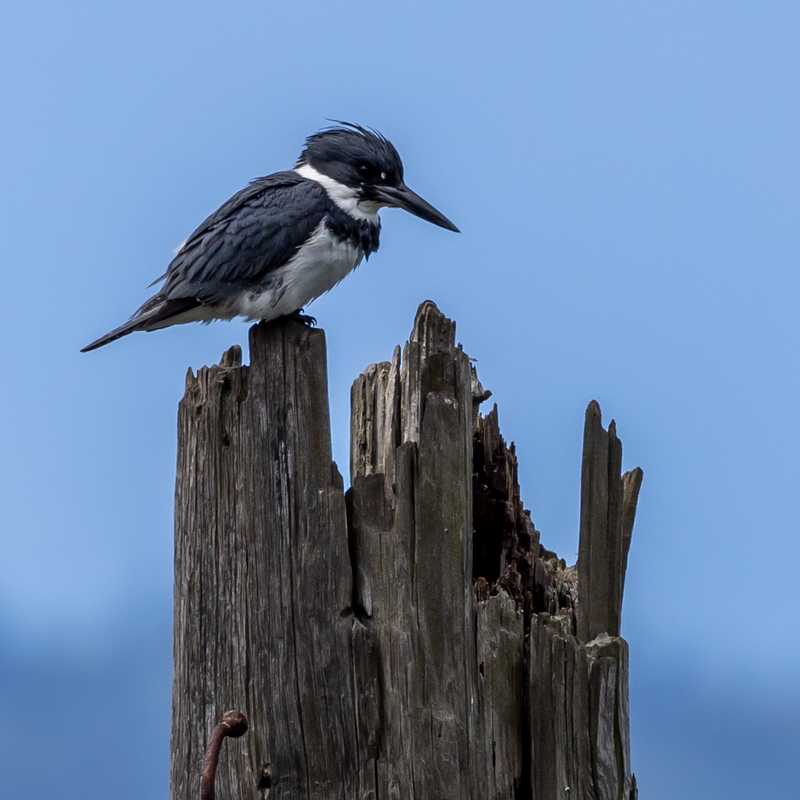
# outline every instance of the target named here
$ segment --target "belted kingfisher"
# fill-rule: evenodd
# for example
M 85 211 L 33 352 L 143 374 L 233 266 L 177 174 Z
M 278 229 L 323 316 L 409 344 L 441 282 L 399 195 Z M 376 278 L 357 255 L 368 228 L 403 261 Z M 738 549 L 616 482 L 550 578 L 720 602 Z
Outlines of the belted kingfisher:
M 302 314 L 302 308 L 340 282 L 352 270 L 379 247 L 380 222 L 379 211 L 382 207 L 399 207 L 448 230 L 459 231 L 455 224 L 404 184 L 402 162 L 396 148 L 380 133 L 356 124 L 336 121 L 336 126 L 308 136 L 294 169 L 255 179 L 208 217 L 182 244 L 165 271 L 151 286 L 163 280 L 162 288 L 136 311 L 130 320 L 84 347 L 81 352 L 93 350 L 135 331 L 150 331 L 181 323 L 243 317 L 252 320 L 271 320 L 290 315 L 308 323 L 314 320 Z

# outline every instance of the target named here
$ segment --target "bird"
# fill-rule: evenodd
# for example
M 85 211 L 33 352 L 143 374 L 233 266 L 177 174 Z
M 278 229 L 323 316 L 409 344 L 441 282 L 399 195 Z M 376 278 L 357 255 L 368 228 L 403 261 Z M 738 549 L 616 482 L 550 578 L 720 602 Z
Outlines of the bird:
M 365 259 L 378 250 L 381 230 L 380 209 L 397 207 L 448 230 L 460 232 L 450 220 L 405 184 L 403 163 L 395 146 L 379 131 L 356 123 L 331 120 L 334 124 L 307 137 L 293 169 L 257 178 L 231 197 L 201 223 L 179 247 L 164 273 L 149 285 L 161 284 L 160 289 L 140 306 L 128 321 L 83 347 L 82 352 L 92 351 L 136 331 L 152 331 L 183 323 L 242 318 L 267 321 L 290 317 L 312 326 L 317 320 L 302 312 L 308 304 L 337 285 Z

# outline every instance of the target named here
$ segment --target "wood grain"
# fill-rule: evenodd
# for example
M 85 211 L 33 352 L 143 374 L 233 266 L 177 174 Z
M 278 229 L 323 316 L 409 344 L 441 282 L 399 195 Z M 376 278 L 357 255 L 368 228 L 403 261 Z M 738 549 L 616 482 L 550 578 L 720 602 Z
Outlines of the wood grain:
M 225 708 L 241 708 L 251 721 L 248 737 L 222 751 L 217 781 L 219 798 L 478 800 L 634 799 L 628 735 L 628 645 L 619 637 L 622 592 L 642 471 L 621 475 L 621 446 L 613 425 L 603 430 L 598 405 L 590 404 L 584 437 L 579 564 L 572 568 L 545 547 L 519 495 L 517 452 L 501 436 L 497 407 L 482 417 L 478 406 L 489 396 L 455 337 L 455 326 L 428 300 L 418 310 L 409 341 L 386 362 L 370 366 L 353 384 L 350 457 L 351 487 L 347 493 L 331 456 L 324 332 L 293 323 L 253 326 L 248 367 L 237 349 L 226 352 L 220 365 L 189 374 L 179 412 L 175 528 L 174 672 L 171 779 L 173 800 L 197 798 L 203 755 L 215 721 Z

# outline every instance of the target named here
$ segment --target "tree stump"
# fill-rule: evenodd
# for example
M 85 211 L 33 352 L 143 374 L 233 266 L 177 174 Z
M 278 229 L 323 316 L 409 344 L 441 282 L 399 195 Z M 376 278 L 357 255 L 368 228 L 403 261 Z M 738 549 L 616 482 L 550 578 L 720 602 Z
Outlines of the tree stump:
M 172 800 L 196 800 L 204 755 L 213 727 L 225 709 L 239 708 L 249 716 L 250 733 L 222 753 L 216 784 L 219 798 L 478 800 L 631 800 L 637 796 L 629 752 L 627 643 L 619 636 L 624 577 L 642 471 L 621 475 L 621 446 L 613 424 L 603 430 L 596 402 L 587 409 L 582 476 L 580 543 L 577 570 L 545 548 L 520 498 L 515 450 L 500 435 L 497 408 L 482 417 L 477 408 L 487 397 L 466 354 L 455 343 L 455 325 L 427 301 L 418 310 L 410 340 L 389 361 L 368 367 L 352 388 L 350 491 L 332 461 L 324 333 L 293 322 L 254 326 L 250 332 L 251 365 L 242 367 L 239 348 L 228 350 L 219 365 L 189 375 L 180 408 L 175 526 L 174 667 L 171 779 Z

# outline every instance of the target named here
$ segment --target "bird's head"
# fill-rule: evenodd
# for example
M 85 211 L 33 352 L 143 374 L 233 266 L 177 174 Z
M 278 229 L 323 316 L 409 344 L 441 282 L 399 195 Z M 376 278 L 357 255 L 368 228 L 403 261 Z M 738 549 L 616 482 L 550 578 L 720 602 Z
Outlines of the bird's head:
M 398 207 L 446 229 L 458 232 L 458 228 L 438 210 L 405 185 L 403 178 L 403 164 L 397 151 L 390 141 L 376 131 L 355 124 L 336 121 L 340 127 L 329 128 L 308 137 L 296 165 L 298 173 L 321 183 L 335 202 L 355 216 L 372 216 L 382 207 Z

